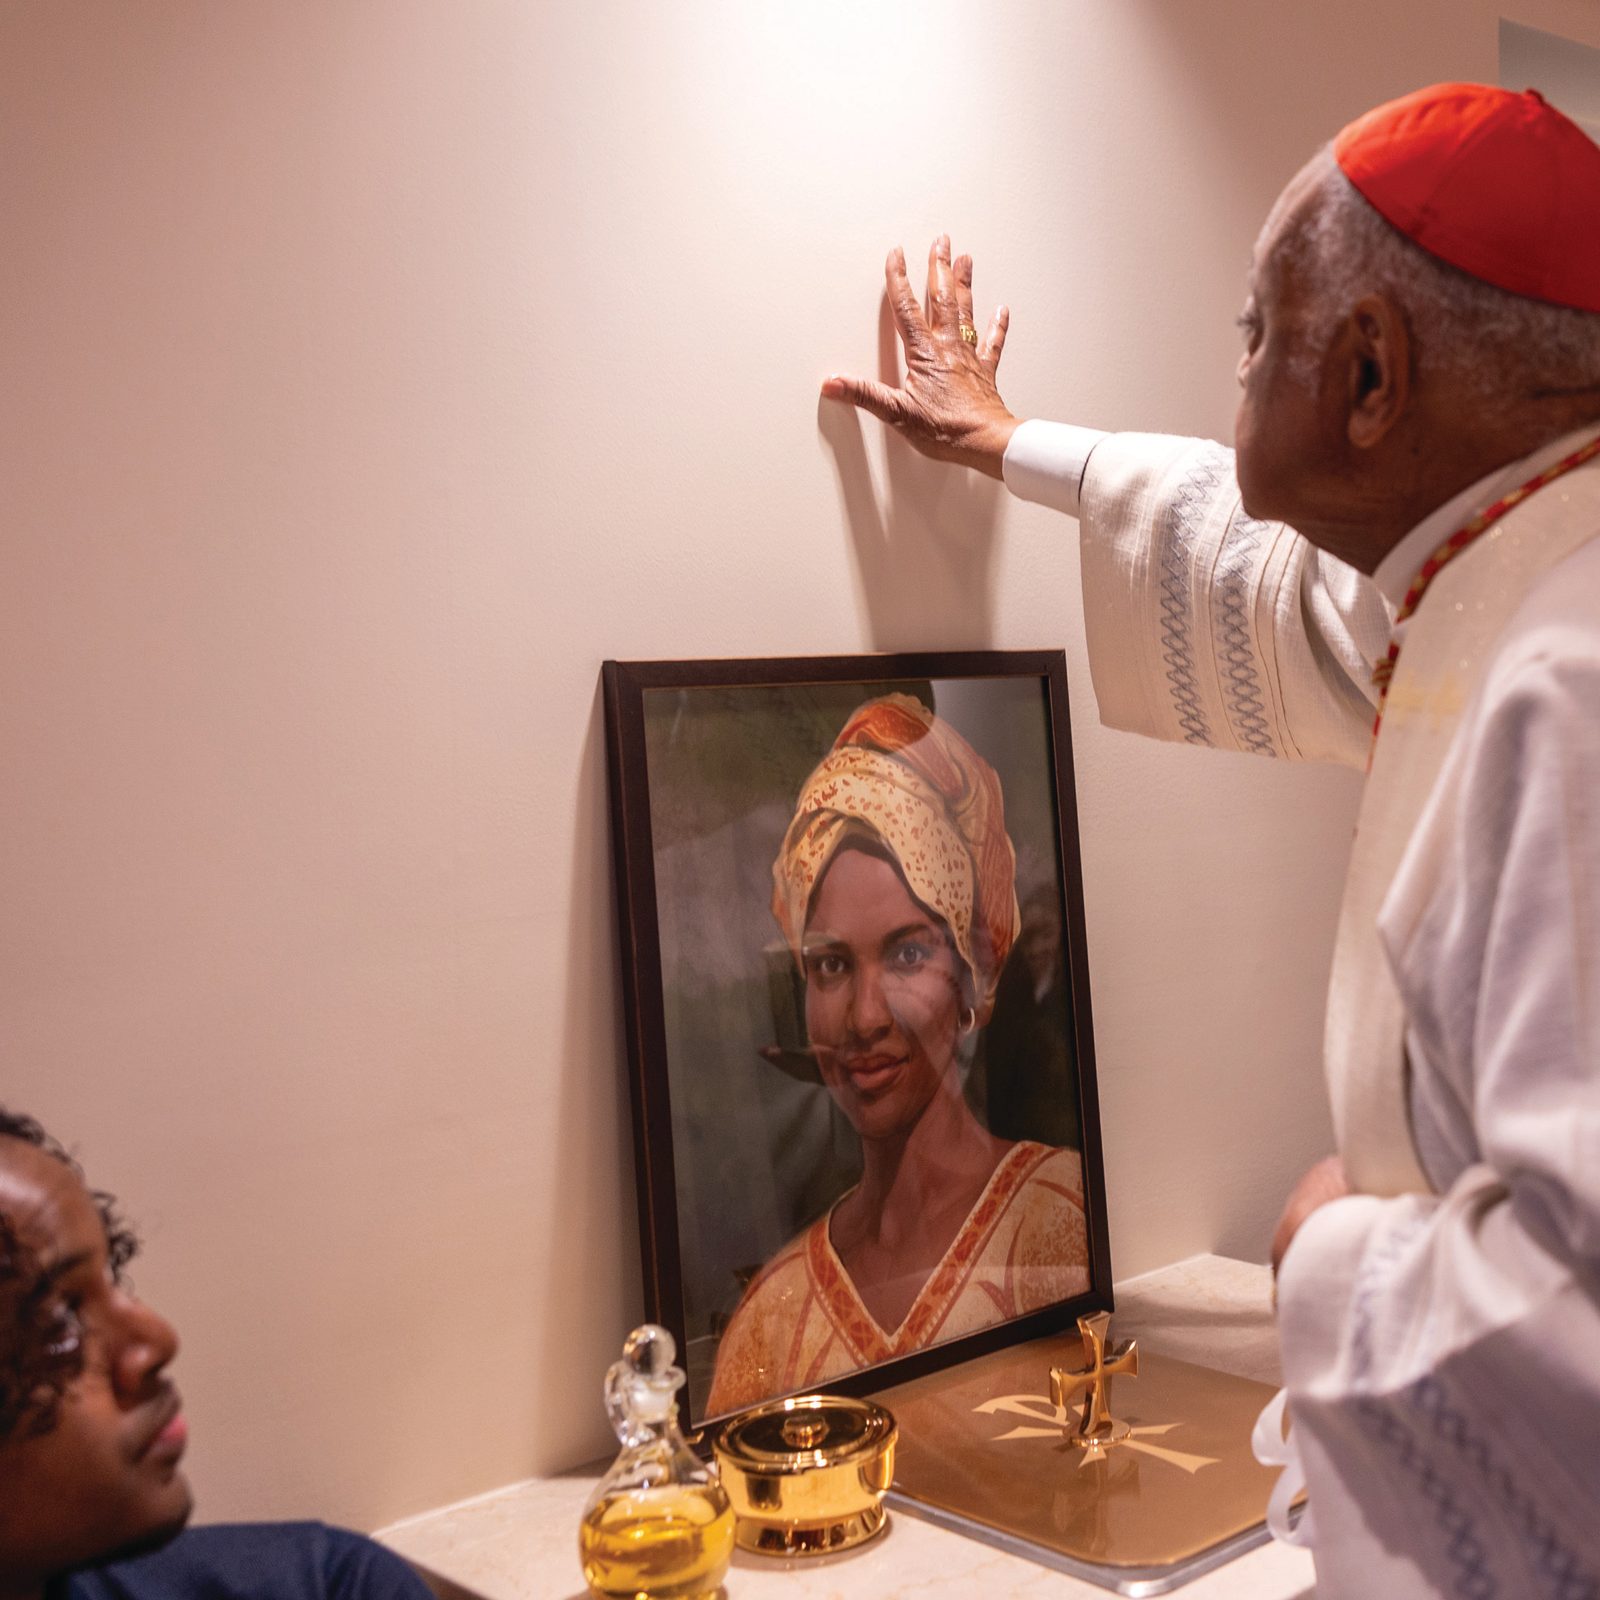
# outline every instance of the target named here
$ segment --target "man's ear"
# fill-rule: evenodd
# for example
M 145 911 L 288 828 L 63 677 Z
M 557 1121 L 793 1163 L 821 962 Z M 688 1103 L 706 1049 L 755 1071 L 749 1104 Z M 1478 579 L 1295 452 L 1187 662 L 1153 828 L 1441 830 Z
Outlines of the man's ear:
M 1403 414 L 1410 399 L 1412 368 L 1409 327 L 1399 308 L 1384 294 L 1372 294 L 1359 301 L 1350 313 L 1346 329 L 1347 379 L 1347 436 L 1351 445 L 1362 450 L 1373 448 L 1383 440 Z

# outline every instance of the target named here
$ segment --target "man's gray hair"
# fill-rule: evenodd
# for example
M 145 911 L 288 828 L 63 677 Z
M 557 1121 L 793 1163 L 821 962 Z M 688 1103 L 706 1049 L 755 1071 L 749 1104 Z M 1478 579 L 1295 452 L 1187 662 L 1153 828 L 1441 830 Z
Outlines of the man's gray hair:
M 1299 354 L 1299 368 L 1312 381 L 1341 320 L 1366 293 L 1381 292 L 1401 307 L 1408 319 L 1421 375 L 1447 382 L 1491 419 L 1536 396 L 1587 391 L 1600 395 L 1600 314 L 1561 307 L 1496 288 L 1440 260 L 1408 239 L 1381 216 L 1341 172 L 1329 145 L 1313 159 L 1317 202 L 1300 210 L 1298 224 L 1279 244 L 1303 270 L 1315 321 Z

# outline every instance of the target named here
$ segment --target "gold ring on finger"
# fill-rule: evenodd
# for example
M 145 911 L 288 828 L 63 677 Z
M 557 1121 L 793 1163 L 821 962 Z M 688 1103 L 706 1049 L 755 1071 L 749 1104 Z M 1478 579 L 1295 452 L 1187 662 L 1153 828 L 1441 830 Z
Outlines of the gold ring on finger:
M 976 346 L 978 339 L 976 327 L 970 324 L 959 324 L 960 335 L 963 341 L 972 346 Z

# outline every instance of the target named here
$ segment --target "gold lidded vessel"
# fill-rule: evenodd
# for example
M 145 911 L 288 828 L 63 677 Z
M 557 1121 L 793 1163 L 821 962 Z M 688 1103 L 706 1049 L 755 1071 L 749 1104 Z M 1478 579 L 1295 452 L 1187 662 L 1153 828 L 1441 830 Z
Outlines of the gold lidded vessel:
M 869 1400 L 810 1393 L 760 1404 L 728 1420 L 713 1442 L 720 1478 L 735 1515 L 735 1541 L 742 1549 L 779 1556 L 821 1555 L 858 1546 L 880 1533 L 888 1518 L 882 1500 L 892 1481 L 897 1425 L 888 1410 Z

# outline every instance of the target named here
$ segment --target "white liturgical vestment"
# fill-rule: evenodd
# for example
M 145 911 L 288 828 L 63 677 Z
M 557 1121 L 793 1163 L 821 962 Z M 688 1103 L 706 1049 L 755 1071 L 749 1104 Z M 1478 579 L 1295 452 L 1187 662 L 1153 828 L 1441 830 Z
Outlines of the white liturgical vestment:
M 1279 1324 L 1294 1436 L 1309 1488 L 1319 1599 L 1600 1600 L 1600 510 L 1600 463 L 1577 468 L 1526 500 L 1442 570 L 1409 623 L 1377 746 L 1372 665 L 1388 649 L 1393 612 L 1427 557 L 1468 519 L 1587 441 L 1575 435 L 1483 479 L 1407 535 L 1370 581 L 1280 525 L 1250 520 L 1240 508 L 1231 451 L 1200 441 L 1025 423 L 1014 437 L 1004 467 L 1012 491 L 1080 517 L 1086 629 L 1101 719 L 1118 729 L 1273 757 L 1371 764 L 1330 992 L 1327 1066 L 1341 1150 L 1359 1195 L 1319 1208 L 1298 1231 L 1279 1275 Z

